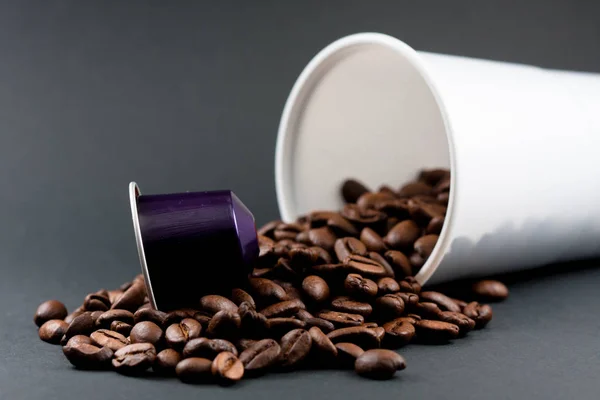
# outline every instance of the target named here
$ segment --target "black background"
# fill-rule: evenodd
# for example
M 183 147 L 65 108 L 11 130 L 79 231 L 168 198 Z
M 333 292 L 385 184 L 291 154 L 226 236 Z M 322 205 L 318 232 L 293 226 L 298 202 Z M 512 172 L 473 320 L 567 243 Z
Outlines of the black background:
M 387 383 L 368 381 L 341 370 L 271 375 L 230 388 L 186 386 L 175 380 L 128 379 L 113 373 L 87 373 L 73 370 L 57 348 L 39 341 L 31 318 L 38 303 L 49 298 L 61 298 L 71 309 L 80 304 L 86 293 L 104 287 L 112 289 L 139 272 L 126 191 L 128 182 L 135 179 L 146 193 L 232 188 L 253 211 L 259 224 L 278 216 L 273 179 L 274 147 L 277 127 L 285 99 L 299 73 L 317 51 L 339 37 L 364 30 L 391 34 L 420 50 L 534 64 L 546 67 L 600 72 L 600 3 L 592 1 L 460 1 L 262 1 L 168 2 L 0 1 L 0 10 L 0 332 L 0 399 L 58 398 L 115 399 L 144 398 L 260 398 L 265 397 L 346 399 L 385 395 L 389 398 L 597 398 L 600 354 L 597 287 L 600 283 L 600 270 L 592 268 L 595 263 L 567 265 L 539 276 L 518 275 L 510 300 L 498 306 L 489 329 L 445 347 L 410 346 L 403 351 L 409 368 Z

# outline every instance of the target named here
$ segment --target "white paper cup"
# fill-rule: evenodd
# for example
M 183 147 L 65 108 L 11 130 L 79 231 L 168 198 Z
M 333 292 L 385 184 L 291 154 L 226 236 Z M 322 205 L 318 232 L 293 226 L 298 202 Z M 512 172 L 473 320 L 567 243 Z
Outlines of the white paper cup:
M 317 209 L 340 209 L 343 205 L 340 193 L 341 183 L 348 177 L 357 178 L 375 189 L 381 184 L 399 185 L 414 178 L 421 168 L 448 167 L 452 172 L 451 189 L 446 221 L 436 248 L 417 276 L 422 283 L 510 271 L 566 260 L 600 256 L 600 74 L 548 70 L 530 66 L 419 52 L 393 37 L 374 33 L 362 33 L 340 39 L 317 54 L 298 78 L 285 105 L 279 128 L 276 153 L 276 181 L 278 202 L 282 218 L 289 221 L 304 213 Z

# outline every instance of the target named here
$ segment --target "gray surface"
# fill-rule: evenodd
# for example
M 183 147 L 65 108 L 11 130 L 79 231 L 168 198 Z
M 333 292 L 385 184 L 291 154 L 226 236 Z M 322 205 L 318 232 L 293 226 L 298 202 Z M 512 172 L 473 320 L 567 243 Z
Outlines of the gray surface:
M 387 394 L 392 398 L 596 398 L 600 389 L 598 295 L 600 269 L 583 269 L 516 281 L 511 300 L 494 308 L 496 316 L 489 329 L 444 347 L 411 346 L 403 351 L 409 368 L 390 382 L 374 382 L 356 378 L 350 372 L 327 371 L 272 375 L 231 388 L 185 386 L 179 382 L 126 378 L 113 373 L 86 373 L 72 370 L 57 348 L 40 342 L 31 319 L 37 303 L 49 298 L 63 299 L 71 309 L 79 304 L 86 293 L 101 287 L 115 287 L 138 272 L 137 259 L 129 215 L 126 184 L 134 178 L 147 193 L 224 188 L 232 188 L 255 213 L 259 224 L 277 216 L 273 179 L 274 140 L 282 106 L 297 75 L 315 52 L 339 36 L 360 31 L 381 31 L 403 39 L 417 49 L 600 72 L 600 3 L 563 1 L 514 2 L 499 1 L 413 2 L 316 2 L 128 2 L 0 2 L 0 252 L 0 399 L 73 398 L 99 399 L 168 398 L 263 398 L 267 397 L 348 399 Z

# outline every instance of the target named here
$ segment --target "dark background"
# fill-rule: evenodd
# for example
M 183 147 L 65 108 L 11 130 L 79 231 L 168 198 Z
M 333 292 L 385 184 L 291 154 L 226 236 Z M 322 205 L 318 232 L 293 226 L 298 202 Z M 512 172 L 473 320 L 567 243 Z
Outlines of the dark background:
M 126 188 L 135 179 L 145 193 L 232 188 L 254 212 L 259 224 L 278 216 L 273 179 L 274 147 L 280 112 L 296 77 L 315 53 L 338 37 L 361 31 L 376 31 L 391 34 L 420 50 L 535 64 L 546 67 L 600 72 L 600 2 L 589 1 L 306 1 L 168 2 L 0 1 L 0 334 L 0 399 L 70 398 L 102 399 L 159 398 L 261 398 L 265 397 L 346 399 L 385 395 L 389 398 L 597 398 L 600 354 L 598 285 L 600 274 L 594 263 L 561 266 L 539 276 L 520 275 L 512 286 L 512 298 L 497 307 L 489 329 L 445 347 L 410 346 L 403 351 L 409 368 L 392 381 L 375 382 L 357 378 L 351 372 L 327 371 L 271 375 L 230 388 L 186 386 L 175 380 L 162 381 L 126 378 L 113 373 L 87 373 L 73 370 L 57 348 L 39 341 L 31 318 L 38 303 L 49 298 L 60 298 L 73 310 L 90 290 L 115 287 L 139 272 Z

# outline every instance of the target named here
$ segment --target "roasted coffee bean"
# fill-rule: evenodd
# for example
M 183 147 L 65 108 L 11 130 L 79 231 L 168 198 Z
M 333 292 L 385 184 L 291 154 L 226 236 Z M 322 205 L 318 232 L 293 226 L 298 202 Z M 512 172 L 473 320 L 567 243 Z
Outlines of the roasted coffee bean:
M 365 322 L 365 323 L 360 326 L 363 326 L 369 328 L 375 328 L 379 326 L 376 322 Z
M 296 242 L 301 243 L 307 245 L 311 245 L 312 243 L 308 234 L 308 231 L 301 231 L 303 232 L 299 232 L 296 236 Z
M 122 295 L 123 291 L 119 289 L 115 290 L 109 290 L 108 293 L 108 297 L 109 301 L 111 304 L 116 301 L 117 298 Z
M 50 320 L 63 320 L 68 315 L 67 310 L 64 304 L 56 300 L 49 300 L 39 305 L 34 316 L 34 322 L 39 328 L 46 322 Z
M 256 308 L 256 305 L 254 300 L 250 294 L 243 290 L 238 288 L 236 288 L 232 290 L 231 300 L 238 306 L 243 302 L 244 302 L 248 303 L 251 307 Z
M 414 308 L 415 312 L 422 316 L 423 318 L 428 319 L 438 319 L 442 311 L 436 303 L 429 302 L 425 302 L 421 301 Z
M 331 257 L 327 251 L 317 246 L 313 246 L 311 247 L 290 249 L 289 255 L 290 259 L 289 264 L 292 273 L 301 272 L 313 265 L 329 263 L 332 261 Z M 287 261 L 284 257 L 278 261 L 278 265 L 285 260 L 287 263 Z M 292 277 L 294 275 L 288 274 L 288 275 Z M 276 264 L 275 268 L 277 268 Z
M 361 229 L 365 227 L 369 227 L 377 232 L 381 232 L 385 230 L 387 221 L 387 215 L 383 212 L 372 209 L 365 209 L 355 204 L 348 204 L 342 209 L 341 215 L 354 224 L 356 227 Z
M 381 265 L 383 267 L 385 272 L 384 271 L 383 277 L 388 277 L 393 278 L 395 277 L 395 273 L 393 268 L 381 254 L 374 252 L 369 252 L 369 258 L 374 261 Z
M 346 297 L 337 297 L 332 300 L 331 305 L 332 310 L 352 314 L 356 314 L 361 315 L 364 317 L 368 317 L 373 312 L 372 306 L 368 303 L 356 301 L 350 298 Z
M 392 278 L 388 277 L 384 277 L 379 279 L 377 283 L 378 289 L 378 293 L 381 295 L 395 293 L 399 291 L 400 287 L 396 280 Z
M 442 179 L 435 185 L 433 189 L 435 193 L 437 193 L 448 192 L 450 188 L 451 183 L 450 178 L 450 176 L 449 176 Z
M 275 283 L 271 280 L 263 278 L 249 278 L 248 282 L 255 296 L 255 300 L 265 305 L 271 304 L 282 301 L 287 300 L 287 294 L 283 288 L 279 285 Z
M 349 327 L 337 329 L 327 334 L 329 338 L 333 343 L 344 342 L 354 343 L 364 349 L 377 348 L 381 346 L 379 334 L 371 328 L 363 326 L 356 326 L 352 327 Z
M 486 326 L 491 320 L 493 315 L 492 308 L 488 305 L 482 305 L 476 302 L 472 302 L 466 305 L 462 312 L 468 317 L 472 319 L 476 322 L 476 328 L 480 329 Z
M 507 298 L 509 294 L 508 288 L 500 281 L 492 280 L 481 280 L 473 284 L 471 289 L 474 295 L 479 299 L 483 301 L 501 301 Z
M 45 322 L 39 329 L 38 334 L 41 340 L 53 344 L 59 344 L 69 325 L 61 319 L 52 319 Z
M 424 264 L 426 260 L 418 253 L 414 252 L 410 254 L 409 259 L 410 262 L 413 269 L 413 271 L 419 271 Z
M 382 192 L 367 192 L 362 195 L 357 199 L 356 204 L 363 209 L 376 208 L 382 203 L 388 200 L 394 200 L 396 196 L 394 194 Z
M 355 203 L 359 197 L 366 193 L 371 191 L 364 185 L 358 181 L 353 179 L 348 179 L 342 184 L 341 190 L 342 196 L 345 202 L 350 203 Z
M 302 329 L 306 327 L 306 322 L 298 319 L 286 317 L 282 317 L 280 318 L 271 318 L 267 320 L 267 324 L 269 336 L 273 338 L 279 338 L 283 336 L 289 332 L 295 329 Z
M 439 320 L 450 323 L 459 326 L 460 334 L 463 335 L 474 329 L 476 324 L 474 320 L 459 312 L 443 311 L 438 316 Z
M 316 315 L 321 318 L 331 322 L 338 328 L 342 327 L 357 326 L 361 325 L 364 321 L 364 317 L 358 314 L 341 312 L 337 311 L 323 311 Z
M 209 339 L 204 337 L 200 337 L 189 341 L 184 347 L 182 353 L 184 358 L 197 357 L 206 358 L 212 360 L 219 352 L 227 351 L 237 355 L 237 348 L 230 342 L 223 339 Z
M 295 315 L 300 309 L 305 309 L 306 307 L 302 301 L 298 299 L 294 299 L 276 303 L 267 307 L 259 312 L 268 318 L 282 317 L 286 317 Z
M 344 287 L 347 293 L 358 298 L 362 298 L 366 299 L 373 298 L 377 295 L 378 289 L 377 284 L 373 281 L 369 279 L 365 278 L 358 274 L 348 274 L 344 282 Z
M 342 368 L 354 368 L 355 360 L 365 351 L 355 344 L 346 342 L 341 342 L 335 344 L 338 354 L 338 365 Z
M 377 278 L 382 277 L 387 275 L 386 269 L 379 263 L 369 258 L 364 257 L 356 255 L 352 255 L 345 259 L 343 263 L 346 265 L 346 268 L 349 273 L 356 273 L 362 276 L 372 277 Z
M 114 369 L 118 372 L 129 375 L 134 375 L 139 374 L 147 370 L 154 362 L 156 358 L 156 351 L 154 346 L 150 343 L 138 343 L 125 346 L 115 352 L 112 362 Z
M 393 249 L 406 249 L 411 248 L 420 235 L 420 229 L 416 223 L 411 220 L 405 220 L 400 222 L 390 230 L 384 238 L 384 242 Z
M 194 318 L 197 313 L 197 310 L 189 309 L 180 309 L 176 310 L 173 310 L 167 313 L 161 326 L 166 327 L 170 326 L 174 323 L 178 323 L 182 320 L 186 318 Z M 157 321 L 150 321 L 154 322 L 159 325 Z
M 324 264 L 320 265 L 315 265 L 310 268 L 310 273 L 323 277 L 326 281 L 329 280 L 334 281 L 341 276 L 347 273 L 347 269 L 348 269 L 347 265 L 343 264 Z
M 367 248 L 364 243 L 357 239 L 353 237 L 345 237 L 336 240 L 334 247 L 334 249 L 336 256 L 339 261 L 343 261 L 343 260 L 351 255 L 367 256 Z
M 395 294 L 400 297 L 404 301 L 405 307 L 405 309 L 414 309 L 417 304 L 419 303 L 419 296 L 413 293 L 399 292 Z
M 321 247 L 328 251 L 333 251 L 334 245 L 337 238 L 333 231 L 328 227 L 322 227 L 308 230 L 308 236 L 310 240 L 313 245 Z
M 397 348 L 407 344 L 414 338 L 416 330 L 413 325 L 416 321 L 412 323 L 402 318 L 399 318 L 383 324 L 383 328 L 386 333 L 384 340 L 385 347 L 392 348 Z
M 399 279 L 412 274 L 412 267 L 408 258 L 401 252 L 397 250 L 390 250 L 385 253 L 384 257 L 392 267 L 394 271 L 396 279 Z
M 94 345 L 94 344 L 90 337 L 82 335 L 76 335 L 72 337 L 71 337 L 66 344 L 66 346 L 74 346 L 80 344 L 87 344 Z
M 262 372 L 275 365 L 279 362 L 280 352 L 281 354 L 281 348 L 275 340 L 269 339 L 264 339 L 254 343 L 240 354 L 239 359 L 243 364 L 246 371 L 250 373 L 255 373 Z
M 65 337 L 65 341 L 76 335 L 89 335 L 95 328 L 95 324 L 90 312 L 85 312 L 75 318 L 69 325 L 64 335 Z
M 430 185 L 434 186 L 442 180 L 450 177 L 450 171 L 446 169 L 429 169 L 425 170 L 422 170 L 419 175 L 419 180 Z
M 317 327 L 311 327 L 308 331 L 312 341 L 311 352 L 316 360 L 318 360 L 319 363 L 324 362 L 327 364 L 331 363 L 337 356 L 337 350 L 335 346 L 322 330 Z
M 421 286 L 414 277 L 410 276 L 406 276 L 403 280 L 398 282 L 400 286 L 400 290 L 403 292 L 414 293 L 418 295 L 421 291 Z
M 447 322 L 430 320 L 420 320 L 415 325 L 417 337 L 419 341 L 427 342 L 440 343 L 446 342 L 459 336 L 460 331 L 458 326 Z
M 133 323 L 137 324 L 138 323 L 144 321 L 149 321 L 153 322 L 159 326 L 163 327 L 165 326 L 165 322 L 167 318 L 167 314 L 161 311 L 150 308 L 146 308 L 144 309 L 140 309 L 133 314 Z M 124 322 L 131 323 L 130 321 L 122 319 L 117 319 Z
M 71 313 L 67 315 L 64 319 L 64 320 L 67 324 L 71 324 L 75 318 L 79 316 L 85 312 L 83 309 L 83 307 L 79 307 Z
M 127 323 L 120 321 L 113 321 L 110 325 L 110 330 L 117 332 L 125 336 L 129 336 L 133 326 Z
M 145 284 L 144 284 L 143 280 L 136 280 L 132 285 L 119 296 L 111 306 L 112 309 L 124 309 L 129 311 L 134 312 L 144 303 L 144 298 L 146 294 Z
M 378 327 L 370 328 L 374 333 L 379 343 L 381 344 L 383 341 L 386 333 L 384 328 L 382 327 L 376 326 Z
M 237 312 L 238 307 L 235 303 L 228 299 L 222 296 L 216 295 L 206 295 L 201 298 L 200 303 L 202 310 L 212 315 L 213 315 L 220 311 Z
M 300 320 L 305 321 L 310 318 L 314 318 L 314 315 L 309 312 L 305 309 L 301 309 L 296 312 L 295 317 Z
M 392 378 L 396 371 L 402 370 L 406 368 L 406 364 L 404 358 L 392 350 L 382 349 L 370 349 L 358 356 L 355 362 L 355 371 L 360 375 L 372 379 L 384 380 Z
M 302 287 L 303 291 L 310 301 L 314 303 L 321 303 L 327 300 L 330 293 L 330 289 L 326 281 L 320 277 L 315 275 L 310 275 L 305 278 L 302 283 Z
M 262 338 L 266 334 L 267 328 L 267 320 L 265 316 L 254 309 L 249 303 L 244 302 L 239 305 L 238 312 L 240 316 L 241 328 L 241 332 L 244 336 L 252 338 Z
M 273 238 L 278 241 L 287 239 L 294 240 L 299 232 L 303 231 L 304 227 L 300 224 L 293 223 L 289 224 L 285 223 L 280 223 L 276 228 L 273 233 Z
M 370 251 L 379 252 L 383 252 L 387 250 L 387 247 L 380 235 L 370 228 L 366 227 L 361 232 L 360 237 L 360 241 L 365 244 L 369 252 Z
M 449 192 L 441 192 L 443 193 L 439 193 L 436 198 L 440 204 L 447 205 L 448 205 L 449 201 Z
M 205 358 L 193 357 L 181 360 L 176 366 L 175 371 L 178 377 L 182 382 L 189 383 L 206 383 L 211 381 L 213 377 L 211 369 L 212 367 L 212 361 Z
M 301 295 L 299 289 L 291 283 L 289 282 L 278 280 L 274 280 L 275 283 L 279 285 L 285 290 L 286 294 L 286 300 L 292 300 L 296 299 L 300 300 L 302 296 Z
M 71 364 L 80 369 L 105 369 L 110 365 L 111 359 L 113 356 L 113 351 L 107 347 L 98 347 L 92 344 L 77 341 L 69 341 L 66 346 L 63 347 L 63 353 Z
M 443 216 L 436 216 L 430 220 L 426 228 L 426 233 L 428 234 L 432 234 L 439 235 L 441 232 L 443 225 L 445 221 L 445 217 Z
M 208 326 L 209 322 L 210 324 L 211 317 L 207 315 L 204 314 L 204 312 L 200 311 L 196 313 L 195 313 L 193 317 L 193 319 L 195 319 L 197 321 L 204 327 Z
M 406 184 L 398 191 L 398 195 L 402 197 L 411 197 L 419 195 L 428 195 L 433 194 L 433 187 L 424 182 L 420 182 L 411 182 Z
M 332 322 L 325 320 L 321 318 L 313 317 L 315 318 L 309 318 L 305 320 L 306 326 L 307 328 L 316 327 L 317 327 L 323 331 L 323 332 L 328 333 L 334 330 L 335 328 L 334 324 Z
M 93 318 L 95 325 L 97 321 L 97 320 L 104 312 L 105 311 L 92 311 L 91 314 L 92 320 Z
M 425 291 L 420 293 L 419 298 L 424 302 L 432 302 L 436 304 L 443 310 L 457 312 L 461 312 L 461 307 L 457 304 L 449 297 L 439 292 L 431 291 Z
M 86 311 L 105 311 L 110 308 L 111 304 L 107 291 L 103 290 L 98 292 L 89 294 L 85 297 L 83 305 Z
M 225 311 L 225 310 L 217 312 L 212 318 L 207 328 L 206 333 L 208 337 L 217 337 L 230 339 L 239 337 L 241 324 L 241 318 L 236 309 L 236 312 Z
M 267 237 L 271 238 L 274 236 L 272 236 L 274 232 L 277 227 L 278 226 L 283 223 L 281 220 L 276 220 L 268 223 L 264 225 L 259 229 L 257 231 L 258 235 L 266 236 Z
M 414 245 L 414 249 L 422 258 L 426 260 L 431 254 L 436 244 L 438 239 L 438 235 L 433 234 L 429 234 L 421 237 L 415 241 Z
M 379 318 L 383 320 L 388 320 L 396 318 L 401 316 L 404 311 L 405 307 L 404 301 L 401 296 L 396 293 L 392 294 L 387 294 L 383 296 L 379 297 L 375 300 L 375 310 Z
M 186 343 L 190 340 L 199 337 L 202 332 L 202 327 L 200 323 L 194 319 L 190 318 L 186 318 L 179 323 L 170 325 L 165 332 L 165 339 L 168 346 L 177 350 L 181 351 Z
M 177 351 L 173 349 L 164 349 L 157 354 L 152 368 L 154 372 L 160 375 L 174 375 L 177 364 L 182 360 L 182 355 Z
M 297 365 L 303 361 L 308 355 L 311 349 L 312 343 L 312 339 L 309 333 L 303 329 L 294 329 L 283 336 L 280 341 L 281 351 L 281 365 L 284 367 L 292 367 Z
M 105 329 L 99 329 L 91 334 L 90 338 L 95 345 L 99 347 L 108 347 L 114 352 L 128 344 L 127 338 L 120 333 Z
M 238 352 L 242 352 L 254 345 L 254 344 L 258 342 L 258 340 L 243 338 L 242 339 L 238 339 L 235 344 L 235 345 L 238 350 Z
M 462 309 L 464 309 L 468 303 L 462 300 L 454 298 L 451 299 Z
M 132 344 L 149 343 L 156 347 L 160 347 L 164 339 L 164 333 L 162 329 L 156 324 L 150 321 L 143 321 L 134 325 L 130 333 L 130 340 Z
M 211 367 L 212 376 L 216 377 L 219 382 L 225 384 L 230 384 L 241 380 L 244 374 L 244 367 L 241 361 L 233 353 L 227 352 L 221 352 L 213 361 Z
M 323 211 L 315 211 L 309 216 L 311 228 L 317 228 L 327 226 L 331 229 L 334 234 L 342 236 L 357 236 L 359 232 L 352 224 L 337 212 Z
M 103 312 L 95 321 L 95 326 L 101 328 L 106 328 L 110 327 L 113 321 L 120 321 L 131 325 L 134 321 L 134 315 L 130 311 L 117 309 L 114 309 Z

